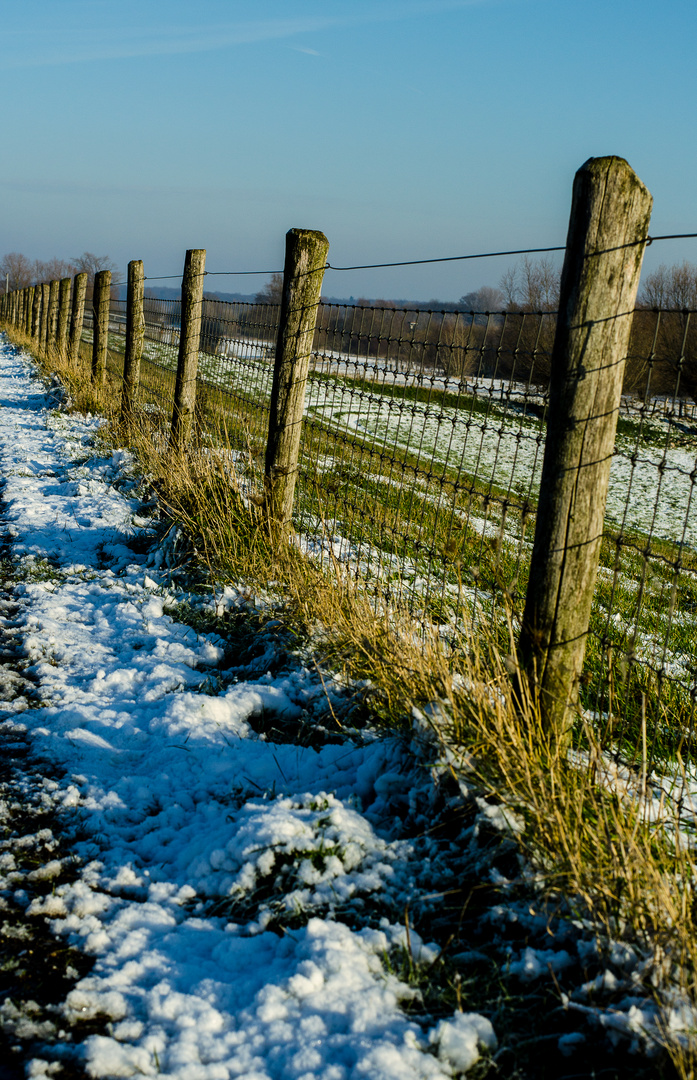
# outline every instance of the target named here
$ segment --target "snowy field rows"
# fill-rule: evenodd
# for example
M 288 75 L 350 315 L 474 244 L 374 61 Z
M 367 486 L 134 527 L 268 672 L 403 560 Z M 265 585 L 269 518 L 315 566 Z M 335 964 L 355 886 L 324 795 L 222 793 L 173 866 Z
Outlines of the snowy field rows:
M 535 494 L 539 486 L 544 448 L 544 426 L 537 417 L 516 411 L 524 403 L 542 403 L 524 384 L 509 384 L 496 379 L 460 380 L 395 373 L 340 353 L 317 355 L 312 370 L 333 376 L 327 380 L 310 376 L 304 412 L 334 434 L 356 436 L 377 447 L 393 447 L 417 457 L 420 469 L 427 470 L 431 461 L 476 478 L 481 483 L 515 495 Z M 663 541 L 681 541 L 697 548 L 697 513 L 692 505 L 696 452 L 667 441 L 668 427 L 661 415 L 644 423 L 655 437 L 637 453 L 634 439 L 619 434 L 612 464 L 606 514 L 608 522 L 631 531 L 650 533 Z M 272 391 L 267 342 L 251 341 L 227 343 L 225 357 L 200 353 L 199 374 L 214 386 L 255 398 L 264 408 Z M 481 397 L 492 404 L 491 415 L 389 395 L 391 390 L 406 385 Z M 377 377 L 387 393 L 358 391 L 353 380 Z M 639 415 L 628 400 L 623 402 L 622 416 L 639 419 Z M 148 347 L 154 360 L 163 350 L 152 344 Z M 173 349 L 169 361 L 177 363 Z

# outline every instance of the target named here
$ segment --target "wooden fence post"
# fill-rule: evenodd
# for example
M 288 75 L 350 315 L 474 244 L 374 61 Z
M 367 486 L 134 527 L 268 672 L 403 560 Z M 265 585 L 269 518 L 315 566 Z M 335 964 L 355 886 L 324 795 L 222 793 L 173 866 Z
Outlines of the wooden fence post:
M 106 369 L 110 304 L 111 270 L 100 270 L 95 275 L 93 290 L 93 320 L 92 383 L 102 385 L 106 382 Z
M 88 276 L 85 271 L 74 275 L 68 349 L 68 362 L 72 367 L 77 367 L 79 360 L 79 348 L 82 335 L 85 301 Z
M 31 335 L 34 340 L 38 342 L 40 336 L 41 322 L 42 288 L 41 284 L 36 284 L 34 288 L 34 293 L 32 307 Z
M 57 342 L 58 312 L 59 304 L 59 281 L 55 279 L 50 282 L 49 291 L 49 316 L 48 339 L 48 346 L 51 350 L 55 349 Z
M 323 232 L 292 228 L 287 234 L 283 290 L 270 405 L 269 429 L 265 463 L 265 486 L 266 510 L 269 520 L 276 525 L 285 527 L 291 520 L 297 472 L 306 383 L 329 244 Z
M 32 333 L 33 317 L 33 307 L 35 291 L 35 287 L 30 285 L 27 289 L 27 298 L 25 314 L 25 321 L 24 330 L 27 336 L 31 337 Z
M 60 280 L 59 295 L 57 345 L 59 356 L 62 362 L 65 362 L 67 355 L 68 333 L 70 309 L 71 281 L 71 277 L 65 277 Z
M 47 349 L 49 337 L 49 307 L 50 287 L 49 283 L 44 282 L 41 286 L 42 299 L 41 308 L 40 348 L 45 354 Z
M 189 440 L 194 420 L 196 396 L 196 382 L 200 339 L 206 251 L 202 249 L 189 249 L 186 254 L 182 283 L 179 349 L 171 429 L 171 445 L 176 452 L 182 452 Z
M 138 390 L 145 327 L 144 308 L 144 269 L 142 260 L 134 260 L 128 263 L 126 334 L 123 385 L 121 407 L 121 421 L 126 424 L 131 418 Z
M 518 657 L 540 711 L 543 727 L 554 738 L 568 738 L 574 720 L 604 523 L 604 516 L 626 355 L 653 198 L 623 158 L 607 157 L 588 160 L 576 173 L 561 285 L 558 321 L 553 349 L 547 431 L 534 542 Z

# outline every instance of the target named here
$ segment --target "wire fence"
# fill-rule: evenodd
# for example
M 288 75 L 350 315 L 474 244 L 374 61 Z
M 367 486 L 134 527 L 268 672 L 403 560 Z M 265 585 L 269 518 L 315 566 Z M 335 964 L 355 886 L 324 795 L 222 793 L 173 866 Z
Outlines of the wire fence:
M 303 548 L 358 582 L 381 604 L 406 604 L 417 622 L 437 630 L 448 649 L 485 636 L 510 649 L 509 625 L 519 628 L 529 568 L 545 439 L 551 352 L 556 325 L 555 312 L 469 313 L 323 303 L 320 307 L 307 385 L 294 514 L 295 532 Z M 697 679 L 694 643 L 697 626 L 697 405 L 697 311 L 637 310 L 634 316 L 611 471 L 601 555 L 583 677 L 582 700 L 616 738 L 618 722 L 632 735 L 649 716 L 655 753 L 663 740 L 691 740 Z M 204 300 L 198 374 L 198 422 L 203 439 L 225 437 L 244 493 L 261 494 L 279 306 Z M 141 407 L 169 418 L 177 363 L 179 301 L 146 300 L 146 333 L 140 391 Z M 110 334 L 116 347 L 125 327 L 125 302 L 111 301 Z
M 583 656 L 575 643 L 586 642 L 580 701 L 611 740 L 643 735 L 643 757 L 692 743 L 697 676 L 694 647 L 697 606 L 697 405 L 697 309 L 633 307 L 651 201 L 640 188 L 632 228 L 620 204 L 607 214 L 603 247 L 588 249 L 586 235 L 569 235 L 565 268 L 591 266 L 588 280 L 598 285 L 588 316 L 577 305 L 572 320 L 567 280 L 564 316 L 523 306 L 497 312 L 424 310 L 420 307 L 318 302 L 327 249 L 323 234 L 299 230 L 286 252 L 284 304 L 228 302 L 203 294 L 205 251 L 188 252 L 181 301 L 144 298 L 145 337 L 134 405 L 171 435 L 177 451 L 185 449 L 194 419 L 200 444 L 222 449 L 244 497 L 264 505 L 271 524 L 291 520 L 297 544 L 346 580 L 356 582 L 380 611 L 396 605 L 410 613 L 415 633 L 435 634 L 450 653 L 493 645 L 502 653 L 520 648 L 525 671 L 539 678 L 526 653 L 540 626 L 547 643 L 533 655 L 564 670 L 565 686 L 571 687 Z M 82 337 L 92 340 L 92 377 L 102 379 L 104 337 L 108 342 L 107 366 L 117 381 L 123 375 L 128 313 L 126 301 L 111 299 L 102 284 L 93 314 L 86 312 Z M 36 321 L 36 295 L 21 291 L 3 302 L 4 315 L 46 341 L 66 339 L 66 303 L 43 287 Z M 604 203 L 605 172 L 629 168 L 619 158 L 586 162 L 573 198 Z M 607 282 L 623 282 L 625 271 L 634 277 L 628 305 Z M 315 243 L 312 271 L 288 253 Z M 576 624 L 564 614 L 583 604 L 586 612 Z M 574 304 L 581 304 L 582 276 L 575 279 Z M 550 694 L 566 708 L 552 680 Z M 310 275 L 320 276 L 310 299 Z

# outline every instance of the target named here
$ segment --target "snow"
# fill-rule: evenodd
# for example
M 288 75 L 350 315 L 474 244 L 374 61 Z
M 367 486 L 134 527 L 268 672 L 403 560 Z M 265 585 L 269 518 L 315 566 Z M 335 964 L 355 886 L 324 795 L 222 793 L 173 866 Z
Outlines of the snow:
M 177 547 L 174 533 L 156 547 L 157 526 L 127 450 L 99 451 L 99 418 L 59 412 L 26 358 L 0 342 L 0 471 L 4 477 L 5 531 L 21 581 L 14 589 L 20 613 L 7 616 L 0 600 L 0 625 L 20 638 L 37 697 L 0 702 L 0 729 L 11 744 L 29 735 L 38 761 L 46 763 L 41 796 L 72 830 L 82 869 L 68 881 L 49 829 L 22 838 L 28 849 L 41 842 L 51 857 L 28 874 L 19 869 L 20 845 L 0 840 L 0 893 L 51 921 L 52 930 L 95 960 L 93 970 L 74 984 L 60 1010 L 61 1023 L 94 1018 L 97 1029 L 75 1047 L 91 1077 L 161 1076 L 169 1080 L 360 1080 L 436 1080 L 465 1074 L 498 1046 L 492 1016 L 459 1010 L 446 1016 L 411 1011 L 419 992 L 390 958 L 408 952 L 414 968 L 429 971 L 440 950 L 405 925 L 404 912 L 417 897 L 424 911 L 436 911 L 444 894 L 431 890 L 458 884 L 453 848 L 432 838 L 424 812 L 418 837 L 400 830 L 399 818 L 421 798 L 426 806 L 439 768 L 450 776 L 461 761 L 430 745 L 422 762 L 405 740 L 364 731 L 301 746 L 291 739 L 275 742 L 261 732 L 315 721 L 341 702 L 341 684 L 294 659 L 276 670 L 273 646 L 246 667 L 230 665 L 228 646 L 217 634 L 195 631 L 184 621 L 185 612 L 263 611 L 267 602 L 240 584 L 199 596 L 178 588 L 168 569 Z M 651 959 L 618 944 L 603 952 L 593 933 L 549 935 L 552 916 L 507 896 L 508 881 L 476 844 L 479 830 L 512 845 L 525 824 L 512 810 L 472 798 L 471 859 L 503 897 L 480 921 L 499 939 L 513 925 L 515 946 L 502 947 L 502 969 L 525 991 L 575 968 L 593 971 L 564 1005 L 581 1023 L 591 1016 L 610 1036 L 644 1047 L 656 1031 L 657 1005 L 641 992 L 637 971 Z M 611 776 L 606 780 L 645 800 L 648 818 L 660 819 L 673 788 L 680 788 L 685 836 L 693 816 L 697 779 Z M 6 1000 L 0 1007 L 3 1028 L 48 1039 L 55 1026 Z M 678 997 L 662 1019 L 678 1038 L 695 1026 L 694 1013 Z M 587 1035 L 568 1030 L 558 1041 L 561 1055 L 574 1055 Z M 55 1065 L 37 1056 L 27 1069 L 30 1077 L 55 1076 Z M 458 953 L 462 965 L 481 963 L 481 951 Z M 415 726 L 421 734 L 430 726 L 420 712 Z
M 379 927 L 352 928 L 339 915 L 356 898 L 385 893 L 404 906 L 414 871 L 414 847 L 380 826 L 389 818 L 390 801 L 404 797 L 403 746 L 395 739 L 329 742 L 317 749 L 269 741 L 256 734 L 252 721 L 263 714 L 283 723 L 322 706 L 327 691 L 316 673 L 298 667 L 220 685 L 221 641 L 213 634 L 198 633 L 177 620 L 177 600 L 165 571 L 135 555 L 128 541 L 150 528 L 126 451 L 103 458 L 94 449 L 98 418 L 66 416 L 48 408 L 44 389 L 21 354 L 4 345 L 0 378 L 0 467 L 5 478 L 6 526 L 27 581 L 18 588 L 24 649 L 42 704 L 31 708 L 23 698 L 6 707 L 4 731 L 30 734 L 37 753 L 66 772 L 49 797 L 74 817 L 84 866 L 78 878 L 32 900 L 29 912 L 50 916 L 53 931 L 95 958 L 94 969 L 73 988 L 64 1005 L 65 1019 L 103 1018 L 105 1033 L 88 1035 L 80 1049 L 90 1077 L 151 1076 L 203 1080 L 287 1078 L 439 1080 L 464 1070 L 496 1042 L 489 1020 L 475 1015 L 424 1029 L 402 1009 L 416 991 L 384 965 L 385 955 L 404 944 L 404 927 L 384 916 Z M 430 963 L 438 953 L 411 931 L 410 944 L 415 963 Z M 300 915 L 296 929 L 278 932 L 278 913 Z M 0 883 L 22 898 L 8 859 Z M 50 1076 L 52 1068 L 37 1057 L 29 1074 Z M 55 859 L 39 872 L 50 880 L 61 871 Z M 244 595 L 227 589 L 227 603 L 245 603 Z M 222 598 L 201 600 L 212 608 Z

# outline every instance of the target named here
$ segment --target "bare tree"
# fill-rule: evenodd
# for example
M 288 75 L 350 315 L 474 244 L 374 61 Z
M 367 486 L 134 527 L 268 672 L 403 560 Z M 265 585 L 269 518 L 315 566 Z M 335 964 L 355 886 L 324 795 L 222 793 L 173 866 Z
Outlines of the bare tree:
M 560 271 L 548 257 L 535 260 L 526 255 L 522 260 L 503 274 L 499 283 L 507 308 L 514 311 L 541 312 L 549 312 L 557 310 L 559 301 Z
M 680 397 L 688 396 L 697 401 L 697 265 L 686 262 L 667 267 L 664 263 L 647 275 L 642 282 L 636 311 L 634 317 L 625 384 L 628 389 L 640 392 L 650 374 L 651 393 L 670 394 L 677 392 Z
M 641 284 L 639 303 L 642 307 L 667 309 L 678 311 L 689 309 L 697 309 L 697 265 L 686 262 L 668 267 L 663 263 L 654 271 L 646 275 Z
M 518 270 L 517 266 L 511 266 L 502 275 L 499 281 L 499 288 L 504 298 L 504 303 L 507 310 L 517 310 L 518 306 Z
M 488 286 L 482 286 L 478 290 L 464 294 L 458 302 L 459 306 L 471 312 L 497 312 L 503 310 L 506 305 L 506 299 L 501 289 Z
M 46 261 L 36 259 L 33 264 L 32 277 L 33 283 L 37 284 L 54 280 L 59 280 L 65 277 L 72 277 L 78 271 L 73 262 L 54 257 Z
M 263 303 L 280 304 L 283 290 L 283 274 L 277 272 L 272 274 L 270 280 L 255 294 L 255 303 Z
M 106 255 L 99 256 L 87 251 L 78 256 L 73 258 L 72 262 L 74 266 L 75 272 L 86 272 L 88 276 L 87 283 L 87 298 L 91 297 L 96 273 L 103 270 L 107 270 L 111 271 L 113 277 L 117 277 L 119 272 L 117 265 Z M 112 296 L 116 293 L 112 286 Z
M 26 256 L 18 252 L 12 252 L 5 255 L 0 262 L 0 274 L 4 283 L 10 291 L 24 288 L 32 283 L 32 264 Z

